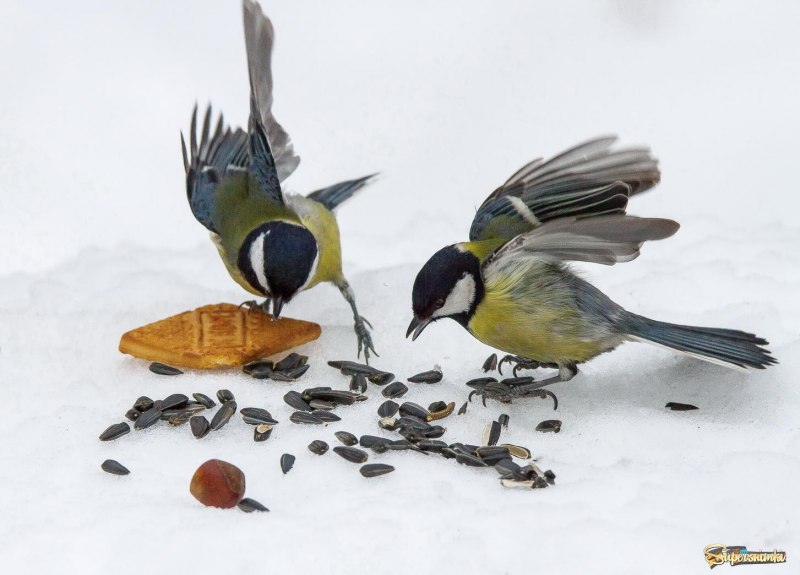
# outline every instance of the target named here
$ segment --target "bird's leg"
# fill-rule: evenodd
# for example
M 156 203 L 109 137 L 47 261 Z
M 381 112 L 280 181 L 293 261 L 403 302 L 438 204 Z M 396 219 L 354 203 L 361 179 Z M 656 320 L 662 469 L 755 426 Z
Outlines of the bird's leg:
M 376 356 L 378 355 L 374 348 L 370 332 L 367 326 L 372 327 L 368 320 L 367 320 L 359 314 L 355 301 L 355 296 L 347 281 L 343 278 L 336 284 L 343 296 L 350 305 L 354 315 L 354 330 L 356 333 L 358 341 L 358 357 L 360 357 L 363 348 L 366 364 L 369 361 L 370 351 Z
M 483 402 L 487 398 L 510 404 L 514 399 L 530 397 L 544 398 L 551 397 L 554 402 L 554 409 L 557 409 L 558 403 L 557 397 L 550 391 L 542 388 L 555 383 L 568 381 L 574 377 L 578 372 L 576 364 L 569 363 L 559 366 L 559 375 L 533 382 L 533 378 L 520 378 L 521 382 L 490 382 L 481 389 L 477 389 L 474 393 L 482 396 Z
M 266 296 L 265 300 L 260 304 L 255 300 L 248 300 L 240 304 L 239 307 L 247 307 L 248 310 L 257 309 L 263 313 L 268 314 L 270 310 L 271 297 Z
M 551 368 L 558 369 L 559 365 L 551 363 L 545 363 L 519 356 L 510 354 L 503 357 L 498 364 L 498 371 L 502 376 L 502 365 L 505 363 L 514 364 L 513 371 L 513 376 L 517 378 L 517 372 L 522 369 L 526 369 Z

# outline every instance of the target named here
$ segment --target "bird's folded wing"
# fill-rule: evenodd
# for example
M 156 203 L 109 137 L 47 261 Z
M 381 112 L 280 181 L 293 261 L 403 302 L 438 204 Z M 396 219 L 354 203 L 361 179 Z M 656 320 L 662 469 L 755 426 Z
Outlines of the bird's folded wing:
M 640 248 L 645 241 L 663 239 L 672 235 L 678 230 L 679 224 L 669 219 L 645 218 L 623 215 L 611 215 L 585 219 L 567 218 L 548 222 L 532 231 L 518 236 L 498 250 L 484 265 L 485 270 L 492 266 L 502 266 L 531 258 L 542 261 L 562 262 L 567 261 L 581 261 L 609 265 L 630 261 L 638 257 Z
M 545 222 L 558 218 L 578 216 L 583 217 L 625 213 L 629 197 L 653 187 L 660 179 L 658 163 L 646 147 L 612 150 L 617 136 L 608 136 L 589 141 L 569 149 L 546 161 L 540 158 L 526 164 L 488 197 L 477 211 L 470 230 L 470 240 L 480 240 L 498 237 L 507 239 L 531 230 Z
M 258 119 L 262 124 L 274 162 L 274 169 L 280 182 L 284 181 L 298 166 L 300 158 L 296 155 L 289 135 L 276 120 L 272 113 L 273 96 L 272 91 L 273 87 L 271 67 L 271 56 L 274 37 L 274 32 L 271 22 L 263 13 L 259 4 L 250 0 L 243 0 L 243 7 L 245 36 L 251 92 L 251 100 L 255 103 Z

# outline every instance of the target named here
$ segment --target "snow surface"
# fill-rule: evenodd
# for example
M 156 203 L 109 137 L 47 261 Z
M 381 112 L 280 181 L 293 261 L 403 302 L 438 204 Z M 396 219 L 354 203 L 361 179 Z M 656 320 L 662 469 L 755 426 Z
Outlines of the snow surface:
M 253 380 L 236 371 L 160 377 L 115 350 L 122 331 L 206 303 L 244 300 L 186 205 L 177 133 L 186 128 L 192 103 L 211 101 L 236 123 L 247 117 L 246 72 L 238 2 L 79 2 L 0 3 L 0 78 L 0 376 L 5 404 L 0 422 L 0 561 L 8 573 L 82 573 L 288 571 L 462 573 L 707 573 L 701 549 L 712 543 L 788 551 L 789 565 L 745 567 L 747 573 L 795 573 L 800 541 L 800 398 L 795 375 L 800 367 L 800 234 L 796 168 L 800 153 L 798 3 L 612 1 L 600 2 L 283 2 L 264 5 L 277 30 L 275 111 L 304 159 L 289 187 L 300 192 L 380 169 L 384 177 L 340 211 L 346 269 L 363 312 L 376 326 L 377 365 L 404 377 L 440 364 L 446 377 L 439 385 L 412 385 L 406 401 L 462 401 L 489 350 L 452 322 L 433 325 L 415 343 L 405 340 L 411 285 L 419 266 L 439 247 L 465 238 L 475 206 L 522 163 L 601 133 L 618 132 L 626 143 L 648 143 L 662 161 L 663 184 L 632 203 L 632 213 L 676 218 L 684 226 L 674 238 L 646 246 L 640 260 L 613 268 L 581 267 L 602 290 L 632 311 L 669 321 L 746 329 L 767 337 L 780 366 L 744 375 L 634 343 L 588 363 L 574 381 L 554 387 L 561 405 L 555 414 L 548 400 L 471 406 L 466 416 L 448 418 L 445 439 L 478 442 L 485 423 L 506 411 L 512 420 L 502 439 L 527 446 L 557 475 L 556 487 L 531 492 L 503 489 L 491 469 L 471 469 L 434 456 L 395 452 L 369 457 L 398 467 L 391 475 L 367 480 L 337 455 L 313 456 L 305 446 L 314 438 L 336 444 L 333 432 L 378 433 L 375 410 L 383 398 L 372 385 L 369 402 L 337 410 L 343 421 L 320 429 L 289 424 L 286 390 L 348 383 L 324 361 L 355 357 L 349 309 L 335 289 L 323 286 L 300 296 L 286 312 L 323 324 L 323 337 L 299 350 L 311 356 L 312 369 L 295 385 Z M 201 441 L 165 424 L 102 444 L 96 435 L 121 418 L 136 397 L 231 388 L 241 406 L 265 406 L 282 421 L 268 441 L 257 445 L 240 417 Z M 187 493 L 196 466 L 214 456 L 233 462 L 247 473 L 247 493 L 272 509 L 267 515 L 205 509 Z M 129 477 L 111 477 L 98 467 L 110 457 L 132 469 Z M 534 432 L 537 422 L 555 417 L 564 421 L 559 435 Z M 277 462 L 284 451 L 297 455 L 296 467 L 284 477 Z M 693 402 L 699 411 L 665 411 L 666 401 Z

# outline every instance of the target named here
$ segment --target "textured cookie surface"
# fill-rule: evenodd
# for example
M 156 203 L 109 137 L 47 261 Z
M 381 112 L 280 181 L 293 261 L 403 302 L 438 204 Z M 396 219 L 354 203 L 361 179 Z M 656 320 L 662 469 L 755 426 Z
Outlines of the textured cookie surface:
M 230 304 L 213 304 L 189 311 L 143 326 L 125 333 L 120 340 L 119 351 L 139 358 L 178 366 L 203 369 L 238 366 L 255 359 L 272 355 L 295 347 L 318 338 L 321 332 L 319 324 L 284 317 L 273 323 L 271 315 Z

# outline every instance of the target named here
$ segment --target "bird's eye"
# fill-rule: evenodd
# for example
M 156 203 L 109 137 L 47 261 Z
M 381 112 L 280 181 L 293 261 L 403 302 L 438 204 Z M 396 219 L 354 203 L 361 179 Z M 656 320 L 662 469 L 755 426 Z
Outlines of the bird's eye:
M 435 306 L 438 310 L 438 308 L 442 308 L 445 304 L 445 300 L 442 298 L 438 298 L 434 303 Z

